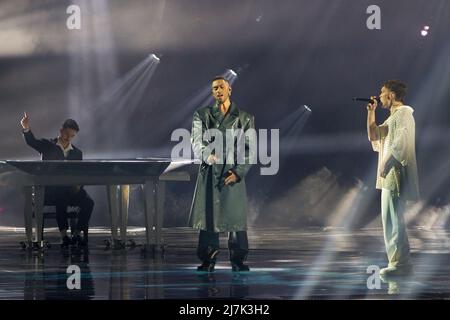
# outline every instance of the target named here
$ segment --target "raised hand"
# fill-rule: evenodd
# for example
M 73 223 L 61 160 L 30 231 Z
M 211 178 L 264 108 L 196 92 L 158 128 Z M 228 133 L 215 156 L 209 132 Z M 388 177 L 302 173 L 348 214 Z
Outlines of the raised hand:
M 25 110 L 23 117 L 20 122 L 23 129 L 28 130 L 30 128 L 29 123 L 29 118 L 27 113 Z

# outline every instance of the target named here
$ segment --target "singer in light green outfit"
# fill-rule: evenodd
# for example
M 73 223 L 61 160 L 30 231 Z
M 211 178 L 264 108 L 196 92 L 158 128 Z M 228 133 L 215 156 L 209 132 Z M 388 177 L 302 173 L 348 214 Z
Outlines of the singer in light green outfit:
M 381 190 L 381 210 L 385 245 L 389 263 L 387 268 L 382 268 L 379 275 L 400 275 L 409 274 L 412 270 L 412 264 L 410 260 L 410 250 L 404 217 L 406 201 L 411 200 L 418 200 L 419 195 L 417 165 L 415 151 L 415 123 L 413 115 L 413 109 L 409 106 L 404 105 L 403 100 L 406 93 L 406 84 L 396 80 L 389 80 L 383 84 L 379 98 L 383 109 L 390 109 L 390 115 L 384 123 L 378 126 L 375 120 L 375 111 L 377 107 L 377 97 L 371 97 L 374 103 L 369 103 L 367 107 L 368 112 L 367 125 L 368 135 L 374 151 L 378 152 L 378 163 L 376 188 Z

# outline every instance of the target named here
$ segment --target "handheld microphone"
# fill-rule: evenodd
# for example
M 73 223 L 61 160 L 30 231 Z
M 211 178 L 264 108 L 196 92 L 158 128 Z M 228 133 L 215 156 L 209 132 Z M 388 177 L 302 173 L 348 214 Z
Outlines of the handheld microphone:
M 372 104 L 373 102 L 374 104 L 374 100 L 372 99 L 367 98 L 353 97 L 352 100 L 356 102 L 357 101 L 362 101 L 367 102 Z M 376 100 L 379 103 L 381 103 L 381 101 L 379 97 L 377 97 Z

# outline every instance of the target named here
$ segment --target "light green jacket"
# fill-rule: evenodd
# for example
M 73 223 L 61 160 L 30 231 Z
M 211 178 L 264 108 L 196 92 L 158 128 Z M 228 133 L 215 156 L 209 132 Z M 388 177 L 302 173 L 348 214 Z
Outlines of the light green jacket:
M 387 134 L 381 135 L 386 130 L 379 130 L 380 140 L 372 141 L 373 150 L 379 153 L 376 186 L 377 189 L 387 189 L 392 191 L 398 196 L 400 196 L 406 200 L 418 200 L 419 196 L 419 186 L 415 147 L 415 123 L 413 115 L 413 109 L 409 106 L 404 105 L 396 109 L 380 127 L 387 127 Z M 380 172 L 382 163 L 392 155 L 401 165 L 399 166 L 394 166 L 390 169 L 385 178 L 381 177 Z

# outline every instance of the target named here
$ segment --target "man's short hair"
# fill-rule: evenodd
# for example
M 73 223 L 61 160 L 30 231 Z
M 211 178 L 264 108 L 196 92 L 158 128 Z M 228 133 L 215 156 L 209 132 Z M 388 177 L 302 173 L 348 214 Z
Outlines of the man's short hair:
M 404 82 L 397 80 L 389 80 L 385 82 L 382 85 L 391 91 L 395 93 L 396 97 L 397 100 L 403 102 L 405 95 L 406 97 L 407 88 L 406 84 Z
M 72 119 L 66 119 L 62 126 L 63 129 L 72 129 L 78 132 L 79 132 L 79 127 L 76 121 Z
M 213 82 L 217 80 L 223 80 L 229 84 L 231 86 L 230 82 L 229 81 L 229 80 L 222 76 L 217 76 L 213 78 L 211 82 Z

